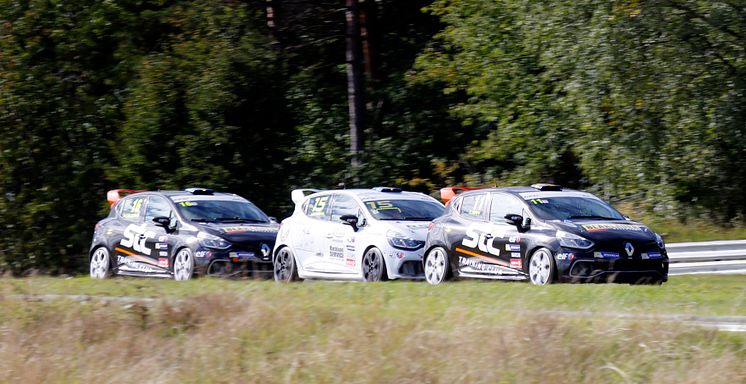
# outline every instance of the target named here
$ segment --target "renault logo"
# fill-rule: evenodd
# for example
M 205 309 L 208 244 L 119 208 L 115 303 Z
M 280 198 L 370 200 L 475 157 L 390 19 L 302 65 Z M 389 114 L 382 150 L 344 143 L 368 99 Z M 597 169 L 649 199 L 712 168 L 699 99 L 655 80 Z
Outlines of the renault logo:
M 262 243 L 260 248 L 261 250 L 262 255 L 266 258 L 269 254 L 270 252 L 270 248 L 266 243 Z
M 628 242 L 626 242 L 625 245 L 625 250 L 629 258 L 630 257 L 632 256 L 634 252 L 634 248 L 632 244 Z

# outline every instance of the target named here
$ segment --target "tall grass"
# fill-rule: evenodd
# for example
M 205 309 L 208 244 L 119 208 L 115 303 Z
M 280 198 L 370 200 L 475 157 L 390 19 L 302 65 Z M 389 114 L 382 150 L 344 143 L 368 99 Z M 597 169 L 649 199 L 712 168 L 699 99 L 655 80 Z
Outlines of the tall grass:
M 430 298 L 409 297 L 409 304 L 387 300 L 384 294 L 352 295 L 357 305 L 338 305 L 350 300 L 351 290 L 374 291 L 364 284 L 321 284 L 311 284 L 316 292 L 331 291 L 314 300 L 305 295 L 293 295 L 309 287 L 306 283 L 255 291 L 252 295 L 213 292 L 160 300 L 154 304 L 77 303 L 73 301 L 27 302 L 5 295 L 0 300 L 0 382 L 32 383 L 47 382 L 114 383 L 152 382 L 159 383 L 286 383 L 309 382 L 351 383 L 446 383 L 457 382 L 480 383 L 737 383 L 746 381 L 746 335 L 725 333 L 669 323 L 623 320 L 600 316 L 566 318 L 516 311 L 515 305 L 502 311 L 499 297 L 482 297 L 482 305 L 463 305 L 450 301 L 448 306 L 440 306 Z

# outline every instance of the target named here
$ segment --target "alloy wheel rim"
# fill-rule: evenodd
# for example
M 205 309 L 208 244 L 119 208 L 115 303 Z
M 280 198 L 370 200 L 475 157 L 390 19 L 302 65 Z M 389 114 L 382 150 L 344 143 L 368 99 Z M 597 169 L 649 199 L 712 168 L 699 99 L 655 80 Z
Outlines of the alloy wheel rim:
M 191 270 L 190 256 L 188 252 L 183 250 L 177 254 L 176 259 L 174 265 L 174 274 L 175 280 L 186 280 L 190 274 Z
M 441 282 L 444 276 L 445 266 L 445 262 L 442 251 L 438 249 L 432 251 L 426 261 L 425 266 L 426 279 L 429 283 L 433 284 L 437 284 Z
M 551 267 L 549 258 L 545 252 L 541 251 L 532 257 L 530 264 L 530 277 L 533 284 L 540 285 L 545 285 L 548 281 L 549 276 Z
M 380 268 L 380 261 L 379 256 L 376 252 L 372 251 L 368 251 L 365 255 L 363 262 L 363 274 L 366 281 L 371 281 L 371 277 L 377 276 Z
M 91 259 L 90 269 L 90 273 L 91 277 L 100 279 L 104 278 L 108 269 L 108 259 L 107 252 L 102 248 L 98 248 L 94 253 Z
M 283 281 L 288 280 L 290 275 L 290 270 L 289 272 L 290 267 L 289 252 L 283 248 L 280 252 L 275 262 L 275 276 L 277 280 Z

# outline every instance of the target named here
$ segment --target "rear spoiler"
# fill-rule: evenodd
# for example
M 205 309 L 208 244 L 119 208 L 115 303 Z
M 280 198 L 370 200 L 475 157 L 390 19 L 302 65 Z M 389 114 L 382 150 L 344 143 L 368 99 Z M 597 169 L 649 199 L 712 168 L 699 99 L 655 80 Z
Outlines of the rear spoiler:
M 297 205 L 301 203 L 302 203 L 306 196 L 318 192 L 322 191 L 318 189 L 296 189 L 291 192 L 291 200 Z
M 119 189 L 114 189 L 116 190 L 111 190 L 107 192 L 107 200 L 110 206 L 110 208 L 114 206 L 114 204 L 127 195 L 139 192 L 144 192 L 144 190 Z
M 463 192 L 473 190 L 477 190 L 482 188 L 472 188 L 464 186 L 452 186 L 448 187 L 445 187 L 440 190 L 441 199 L 446 206 L 450 201 L 452 199 L 457 195 Z

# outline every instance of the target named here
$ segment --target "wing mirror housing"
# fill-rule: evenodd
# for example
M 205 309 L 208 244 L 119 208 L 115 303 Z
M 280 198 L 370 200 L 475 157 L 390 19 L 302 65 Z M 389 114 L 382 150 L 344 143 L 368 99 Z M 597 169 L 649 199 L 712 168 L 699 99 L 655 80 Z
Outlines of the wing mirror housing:
M 152 218 L 154 219 L 151 220 L 158 225 L 168 229 L 170 228 L 171 220 L 171 218 L 166 216 L 160 216 Z
M 353 215 L 343 215 L 339 218 L 341 222 L 346 225 L 350 225 L 355 232 L 357 232 L 358 228 L 358 220 L 357 216 Z
M 524 232 L 530 229 L 531 223 L 531 218 L 522 216 L 517 214 L 508 214 L 503 216 L 508 224 L 515 225 L 520 232 Z

